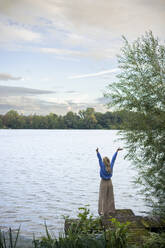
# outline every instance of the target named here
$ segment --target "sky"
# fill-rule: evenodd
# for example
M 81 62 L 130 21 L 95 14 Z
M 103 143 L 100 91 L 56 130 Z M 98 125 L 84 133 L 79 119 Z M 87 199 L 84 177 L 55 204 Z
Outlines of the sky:
M 152 30 L 153 34 L 161 40 L 165 41 L 165 0 L 0 0 L 0 114 L 4 114 L 9 110 L 13 109 L 25 115 L 34 114 L 38 114 L 45 115 L 51 112 L 61 115 L 65 114 L 69 111 L 77 112 L 92 106 L 97 111 L 103 112 L 107 111 L 106 102 L 103 96 L 108 84 L 116 80 L 116 76 L 119 71 L 117 61 L 116 55 L 119 54 L 122 46 L 122 34 L 131 42 L 136 39 L 147 31 Z

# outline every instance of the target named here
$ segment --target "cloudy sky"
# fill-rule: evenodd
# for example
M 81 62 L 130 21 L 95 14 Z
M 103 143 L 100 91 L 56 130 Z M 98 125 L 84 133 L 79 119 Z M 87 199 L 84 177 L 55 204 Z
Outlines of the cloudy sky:
M 139 36 L 150 30 L 163 41 L 165 40 L 165 0 L 34 0 L 0 0 L 0 109 L 0 113 L 5 113 L 12 108 L 24 114 L 46 114 L 52 112 L 59 114 L 64 114 L 69 111 L 77 111 L 89 107 L 93 107 L 98 111 L 105 111 L 103 94 L 109 81 L 115 80 L 115 76 L 118 72 L 116 56 L 119 52 L 122 45 L 121 35 L 125 35 L 129 41 L 133 41 Z

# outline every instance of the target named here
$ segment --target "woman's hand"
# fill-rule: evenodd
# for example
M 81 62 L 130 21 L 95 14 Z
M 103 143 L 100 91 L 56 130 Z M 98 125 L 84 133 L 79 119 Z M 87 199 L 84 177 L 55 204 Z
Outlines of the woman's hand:
M 99 152 L 99 148 L 97 148 L 96 150 L 97 154 Z
M 119 147 L 117 150 L 117 152 L 122 150 L 124 149 Z

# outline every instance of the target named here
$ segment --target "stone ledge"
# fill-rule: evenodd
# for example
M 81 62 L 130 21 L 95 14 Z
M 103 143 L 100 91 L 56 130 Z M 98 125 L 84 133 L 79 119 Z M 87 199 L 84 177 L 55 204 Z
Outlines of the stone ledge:
M 113 231 L 114 225 L 110 220 L 110 219 L 114 218 L 121 223 L 131 222 L 130 223 L 128 227 L 128 240 L 130 244 L 134 244 L 138 243 L 139 244 L 143 242 L 143 236 L 147 237 L 148 236 L 150 231 L 159 232 L 163 230 L 165 230 L 165 219 L 159 218 L 136 216 L 131 209 L 116 209 L 115 213 L 113 213 L 108 216 L 101 216 L 100 219 L 101 223 L 101 228 L 104 230 L 108 229 L 112 229 Z M 73 223 L 78 224 L 80 220 L 76 219 L 67 219 L 65 222 L 65 227 L 64 225 L 65 232 L 66 234 L 72 222 Z

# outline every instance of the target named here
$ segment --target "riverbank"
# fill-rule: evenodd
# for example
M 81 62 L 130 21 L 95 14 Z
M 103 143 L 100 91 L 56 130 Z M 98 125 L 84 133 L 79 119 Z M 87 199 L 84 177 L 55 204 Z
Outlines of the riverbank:
M 89 209 L 85 208 L 79 208 L 79 212 L 76 219 L 65 218 L 65 225 L 64 227 L 65 233 L 62 234 L 57 238 L 50 234 L 45 224 L 45 236 L 40 238 L 36 238 L 30 239 L 24 236 L 19 233 L 20 230 L 15 231 L 11 231 L 11 229 L 7 232 L 1 232 L 0 239 L 0 247 L 3 248 L 44 248 L 62 248 L 79 247 L 85 248 L 98 247 L 106 248 L 110 247 L 121 248 L 134 248 L 132 247 L 141 248 L 164 248 L 165 242 L 165 222 L 163 219 L 159 218 L 136 216 L 131 209 L 117 209 L 115 213 L 110 216 L 105 216 L 94 218 L 90 213 Z
M 160 233 L 161 231 L 165 232 L 165 222 L 162 218 L 145 216 L 136 216 L 132 210 L 130 209 L 116 209 L 115 213 L 111 214 L 111 216 L 102 216 L 100 219 L 100 225 L 99 229 L 102 230 L 109 230 L 114 231 L 116 228 L 121 229 L 125 226 L 127 230 L 128 240 L 127 240 L 129 245 L 142 245 L 145 239 L 149 237 L 151 232 L 154 233 Z M 70 228 L 70 227 L 75 225 L 75 229 L 76 229 L 79 222 L 78 219 L 67 219 L 65 222 L 65 232 L 67 233 Z

